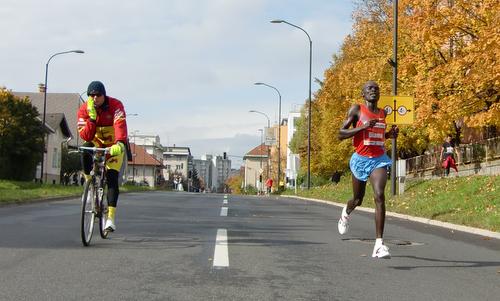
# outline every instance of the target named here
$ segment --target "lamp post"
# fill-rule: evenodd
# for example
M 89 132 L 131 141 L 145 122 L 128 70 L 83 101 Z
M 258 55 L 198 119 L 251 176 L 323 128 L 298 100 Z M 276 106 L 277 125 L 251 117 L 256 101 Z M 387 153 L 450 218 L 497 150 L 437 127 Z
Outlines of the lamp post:
M 277 182 L 278 192 L 280 189 L 281 167 L 281 116 L 281 95 L 278 89 L 273 86 L 260 82 L 256 82 L 255 85 L 263 85 L 273 89 L 278 93 L 279 99 L 279 104 L 278 125 L 278 173 Z
M 44 96 L 43 114 L 42 127 L 42 132 L 45 133 L 45 132 L 46 110 L 47 87 L 48 73 L 48 67 L 50 62 L 52 58 L 58 55 L 70 53 L 78 53 L 82 54 L 85 52 L 81 50 L 69 50 L 71 51 L 66 51 L 53 54 L 48 60 L 46 64 L 45 71 L 45 75 Z M 44 167 L 45 147 L 45 134 L 44 135 L 42 153 L 41 169 L 40 178 L 41 182 L 43 182 Z
M 267 127 L 270 128 L 270 119 L 265 113 L 255 110 L 251 110 L 248 112 L 253 113 L 257 113 L 262 115 L 266 117 L 267 119 Z M 268 155 L 267 172 L 267 179 L 269 179 L 270 166 L 269 162 L 270 158 L 269 153 L 269 147 L 268 149 Z
M 307 188 L 310 189 L 310 168 L 311 146 L 311 105 L 312 107 L 311 98 L 311 87 L 312 65 L 312 41 L 308 33 L 302 28 L 294 24 L 288 22 L 284 20 L 272 20 L 271 23 L 284 23 L 296 28 L 304 32 L 307 36 L 309 40 L 309 92 L 308 105 L 309 103 L 308 110 L 308 148 L 307 146 L 308 159 L 307 184 Z
M 137 149 L 136 140 L 136 136 L 139 131 L 140 130 L 134 130 L 133 132 L 132 130 L 133 137 L 133 141 L 134 147 L 132 155 L 132 159 L 133 163 L 132 162 L 133 170 L 133 182 L 135 186 L 135 158 L 137 154 Z
M 261 155 L 260 162 L 259 179 L 260 186 L 259 187 L 259 192 L 262 192 L 263 188 L 262 173 L 262 156 L 263 150 L 262 152 L 263 136 L 263 129 L 258 129 L 261 135 L 260 146 L 260 151 Z

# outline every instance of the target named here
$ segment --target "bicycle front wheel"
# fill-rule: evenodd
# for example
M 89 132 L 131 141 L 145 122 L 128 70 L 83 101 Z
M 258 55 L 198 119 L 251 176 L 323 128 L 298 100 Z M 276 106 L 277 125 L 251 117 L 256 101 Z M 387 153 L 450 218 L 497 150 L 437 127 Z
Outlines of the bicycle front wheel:
M 95 202 L 95 198 L 97 197 L 96 191 L 92 181 L 87 181 L 85 184 L 84 191 L 82 196 L 81 219 L 81 236 L 82 242 L 84 246 L 89 246 L 92 237 L 94 225 L 94 221 L 96 213 L 94 206 Z
M 108 208 L 107 202 L 104 199 L 105 194 L 106 196 L 106 191 L 104 191 L 102 199 L 100 201 L 99 227 L 101 238 L 106 239 L 108 235 L 108 231 L 105 230 L 105 225 L 107 220 Z

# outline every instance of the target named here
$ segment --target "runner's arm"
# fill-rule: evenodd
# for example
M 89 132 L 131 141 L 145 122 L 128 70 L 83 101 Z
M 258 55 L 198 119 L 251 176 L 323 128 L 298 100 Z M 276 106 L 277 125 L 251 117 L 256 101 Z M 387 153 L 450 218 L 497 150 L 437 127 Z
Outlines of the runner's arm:
M 356 124 L 359 119 L 360 109 L 360 105 L 356 104 L 349 109 L 348 115 L 342 126 L 339 131 L 338 136 L 340 140 L 346 139 L 355 136 L 359 132 L 371 126 L 374 126 L 377 120 L 371 120 L 360 127 L 356 127 Z M 352 126 L 354 128 L 349 128 Z

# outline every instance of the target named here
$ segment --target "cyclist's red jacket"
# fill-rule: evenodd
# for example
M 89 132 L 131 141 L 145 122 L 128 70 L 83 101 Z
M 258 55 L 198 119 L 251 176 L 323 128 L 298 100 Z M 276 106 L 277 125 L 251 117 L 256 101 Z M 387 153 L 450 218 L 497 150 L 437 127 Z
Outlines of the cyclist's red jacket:
M 107 96 L 102 106 L 96 109 L 97 111 L 97 117 L 95 122 L 91 121 L 87 111 L 87 103 L 82 104 L 78 111 L 78 129 L 80 137 L 87 142 L 93 142 L 98 144 L 97 147 L 108 147 L 120 141 L 126 144 L 128 135 L 127 131 L 126 116 L 123 105 L 120 100 Z

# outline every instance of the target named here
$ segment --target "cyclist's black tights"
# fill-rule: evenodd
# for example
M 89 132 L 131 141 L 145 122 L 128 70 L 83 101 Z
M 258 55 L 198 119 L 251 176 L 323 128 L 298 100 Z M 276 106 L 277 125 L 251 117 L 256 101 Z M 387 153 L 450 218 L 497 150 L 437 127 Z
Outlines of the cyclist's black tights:
M 119 172 L 116 170 L 108 169 L 106 173 L 107 177 L 107 189 L 108 187 L 107 194 L 108 206 L 116 207 L 118 199 L 119 193 L 119 187 L 118 182 Z M 82 155 L 82 161 L 84 173 L 88 175 L 92 169 L 92 165 L 93 161 L 91 153 L 84 151 Z M 95 145 L 91 142 L 87 142 L 82 145 L 92 147 Z

